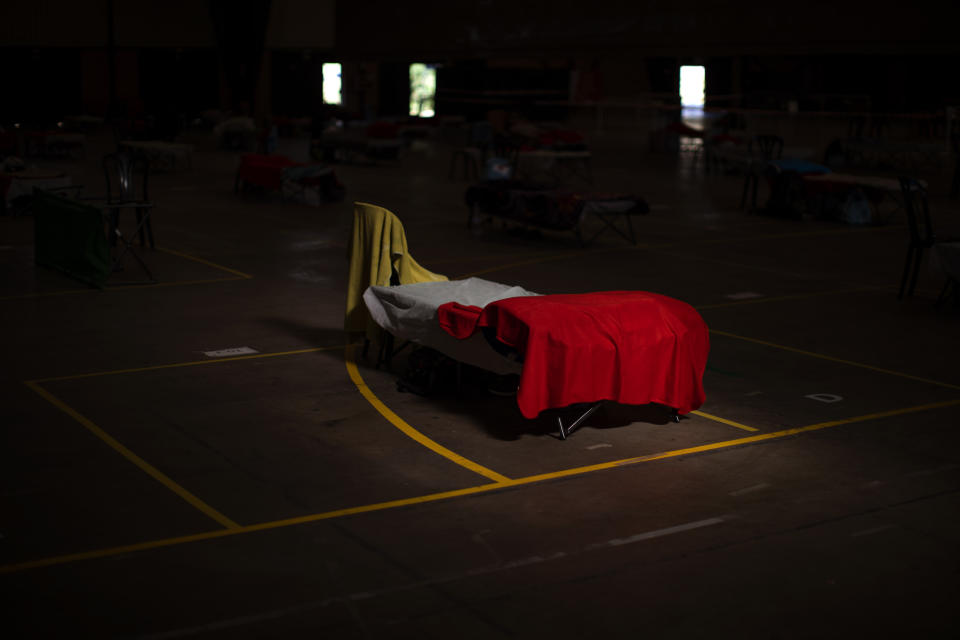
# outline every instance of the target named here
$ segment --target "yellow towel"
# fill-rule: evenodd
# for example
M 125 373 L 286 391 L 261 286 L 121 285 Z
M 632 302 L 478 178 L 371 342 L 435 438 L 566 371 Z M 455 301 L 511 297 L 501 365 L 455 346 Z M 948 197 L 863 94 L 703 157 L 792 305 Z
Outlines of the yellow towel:
M 370 339 L 375 336 L 378 328 L 372 320 L 362 299 L 363 294 L 367 287 L 373 285 L 386 286 L 390 284 L 391 274 L 396 271 L 400 284 L 447 280 L 446 276 L 433 273 L 422 267 L 410 256 L 402 223 L 393 213 L 383 207 L 355 201 L 352 237 L 348 251 L 349 273 L 344 330 L 348 332 L 365 332 Z

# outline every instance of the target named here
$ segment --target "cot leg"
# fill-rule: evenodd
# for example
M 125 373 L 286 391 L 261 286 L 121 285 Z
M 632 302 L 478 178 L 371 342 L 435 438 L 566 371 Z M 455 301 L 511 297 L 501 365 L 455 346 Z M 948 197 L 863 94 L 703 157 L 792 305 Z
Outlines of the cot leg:
M 601 402 L 597 402 L 592 405 L 572 423 L 568 426 L 564 425 L 562 417 L 558 415 L 557 420 L 561 439 L 566 440 L 568 435 L 572 433 L 584 420 L 595 412 L 600 406 Z
M 902 299 L 904 294 L 910 273 L 910 268 L 915 248 L 912 242 L 908 248 L 907 256 L 902 277 L 898 295 L 898 299 Z
M 960 294 L 960 286 L 955 281 L 948 279 L 948 280 L 940 293 L 935 304 L 935 308 L 939 309 L 944 302 L 948 299 L 951 288 L 953 291 L 953 296 L 955 300 Z
M 393 335 L 383 331 L 382 339 L 380 343 L 378 358 L 375 368 L 379 369 L 381 365 L 385 365 L 386 369 L 390 371 L 391 362 L 394 351 L 393 352 L 394 339 Z
M 913 296 L 917 281 L 921 265 L 922 255 L 922 248 L 918 247 L 914 255 L 914 260 L 912 276 L 907 293 L 908 297 Z
M 585 248 L 586 244 L 583 237 L 582 232 L 578 223 L 573 230 L 580 248 Z

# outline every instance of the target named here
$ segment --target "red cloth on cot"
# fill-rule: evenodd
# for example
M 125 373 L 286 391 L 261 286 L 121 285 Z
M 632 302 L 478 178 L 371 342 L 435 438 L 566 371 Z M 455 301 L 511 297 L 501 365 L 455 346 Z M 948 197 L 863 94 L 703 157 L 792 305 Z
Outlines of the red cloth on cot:
M 242 155 L 238 169 L 237 178 L 251 184 L 270 189 L 279 190 L 282 185 L 284 170 L 289 167 L 303 165 L 284 156 L 278 155 L 255 154 L 251 153 Z
M 490 327 L 500 342 L 517 350 L 524 360 L 517 400 L 518 405 L 525 418 L 534 418 L 544 409 L 565 407 L 572 404 L 607 400 L 636 405 L 658 403 L 675 409 L 683 415 L 702 406 L 705 399 L 702 382 L 709 351 L 708 327 L 697 311 L 684 302 L 659 294 L 635 291 L 611 291 L 591 293 L 516 297 L 493 302 L 482 309 L 452 302 L 441 305 L 438 310 L 438 320 L 442 328 L 455 337 L 464 339 L 482 327 Z

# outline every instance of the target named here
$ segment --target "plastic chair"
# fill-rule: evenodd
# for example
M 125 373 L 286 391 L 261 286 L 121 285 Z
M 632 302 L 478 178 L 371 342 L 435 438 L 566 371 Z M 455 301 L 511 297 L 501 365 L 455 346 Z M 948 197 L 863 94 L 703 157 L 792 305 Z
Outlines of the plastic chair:
M 757 190 L 761 171 L 772 161 L 780 159 L 782 155 L 783 145 L 783 140 L 780 136 L 769 134 L 760 134 L 755 136 L 748 147 L 752 154 L 754 143 L 759 152 L 759 158 L 752 157 L 746 174 L 740 207 L 744 208 L 746 204 L 748 191 L 752 188 L 751 205 L 751 210 L 756 210 Z
M 910 177 L 899 177 L 901 189 L 910 234 L 910 238 L 907 255 L 898 295 L 898 299 L 902 299 L 904 295 L 912 296 L 915 289 L 924 250 L 932 248 L 939 243 L 956 242 L 956 239 L 936 238 L 929 209 L 926 189 L 920 181 Z M 953 281 L 949 279 L 938 297 L 938 305 L 945 297 Z

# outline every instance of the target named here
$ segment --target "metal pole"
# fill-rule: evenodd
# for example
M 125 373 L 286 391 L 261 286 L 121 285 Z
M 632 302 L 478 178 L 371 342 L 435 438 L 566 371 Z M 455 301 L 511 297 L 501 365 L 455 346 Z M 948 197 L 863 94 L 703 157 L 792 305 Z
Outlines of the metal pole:
M 114 0 L 106 0 L 107 26 L 107 41 L 106 46 L 107 60 L 109 104 L 108 109 L 108 114 L 111 118 L 116 116 L 117 104 L 117 83 L 116 60 L 116 44 L 114 10 Z

